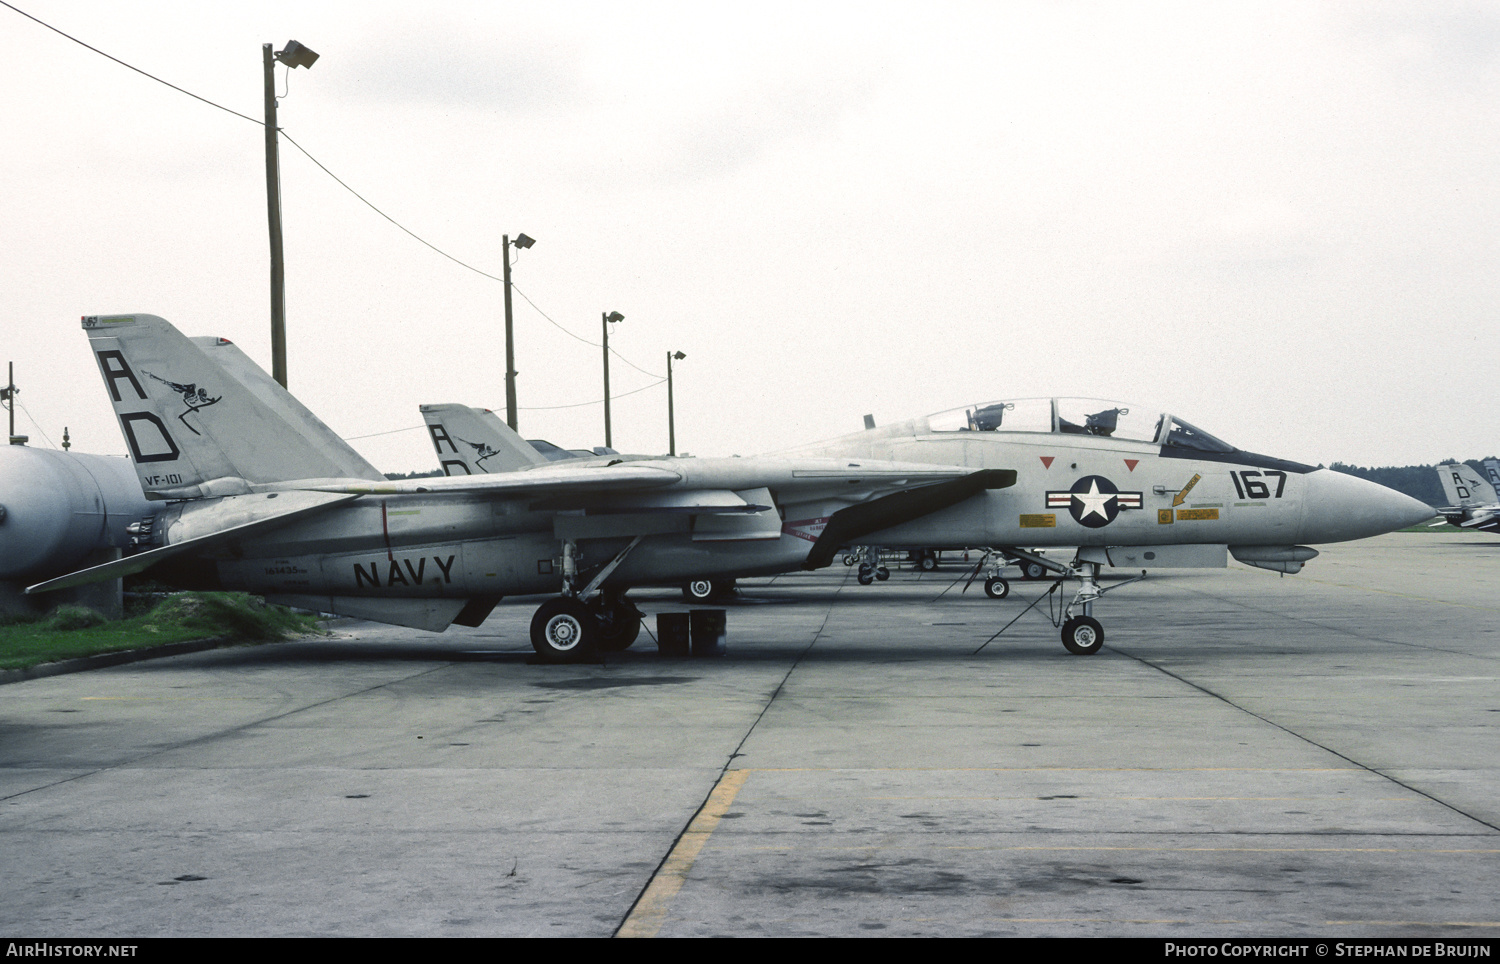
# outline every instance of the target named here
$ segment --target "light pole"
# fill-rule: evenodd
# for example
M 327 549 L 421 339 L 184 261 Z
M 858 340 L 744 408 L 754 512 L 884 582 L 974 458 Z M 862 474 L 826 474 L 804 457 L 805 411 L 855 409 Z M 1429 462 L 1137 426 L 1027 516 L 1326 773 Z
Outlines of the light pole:
M 673 386 L 673 360 L 683 360 L 686 356 L 680 351 L 674 352 L 668 351 L 667 356 L 668 413 L 669 423 L 669 455 L 675 457 L 675 432 Z
M 320 55 L 291 39 L 282 51 L 272 53 L 272 44 L 263 44 L 263 61 L 266 167 L 271 270 L 271 331 L 273 378 L 285 388 L 287 383 L 283 246 L 279 186 L 279 148 L 273 63 L 279 60 L 290 68 L 301 67 L 310 68 Z
M 624 316 L 616 310 L 608 313 L 602 313 L 603 351 L 604 401 L 605 447 L 612 448 L 611 420 L 611 405 L 609 375 L 609 347 L 608 343 L 610 323 L 617 323 L 624 320 Z
M 514 361 L 511 268 L 510 251 L 512 247 L 527 249 L 535 243 L 533 239 L 521 232 L 512 243 L 508 235 L 503 235 L 503 265 L 506 369 L 506 392 L 507 424 L 513 431 L 517 430 L 517 401 L 515 379 L 516 373 Z

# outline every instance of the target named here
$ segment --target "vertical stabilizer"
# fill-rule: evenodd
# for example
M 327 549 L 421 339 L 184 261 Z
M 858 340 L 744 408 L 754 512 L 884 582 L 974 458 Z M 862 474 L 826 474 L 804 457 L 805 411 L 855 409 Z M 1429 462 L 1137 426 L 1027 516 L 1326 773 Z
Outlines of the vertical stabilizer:
M 87 332 L 144 492 L 151 498 L 188 498 L 246 490 L 246 484 L 348 477 L 348 460 L 330 454 L 291 424 L 287 413 L 302 407 L 277 384 L 254 392 L 161 317 L 146 314 L 83 317 L 82 326 Z M 257 395 L 267 393 L 280 399 L 280 404 L 269 404 Z
M 1485 481 L 1474 468 L 1465 463 L 1456 462 L 1439 465 L 1437 471 L 1447 499 L 1451 506 L 1481 505 L 1492 504 L 1497 501 L 1495 488 Z
M 340 469 L 333 476 L 384 481 L 386 477 L 278 383 L 233 343 L 226 339 L 210 336 L 201 336 L 188 339 L 281 418 L 308 443 L 320 451 Z
M 445 475 L 488 474 L 511 471 L 548 462 L 546 458 L 516 433 L 492 411 L 456 404 L 446 403 L 419 406 Z

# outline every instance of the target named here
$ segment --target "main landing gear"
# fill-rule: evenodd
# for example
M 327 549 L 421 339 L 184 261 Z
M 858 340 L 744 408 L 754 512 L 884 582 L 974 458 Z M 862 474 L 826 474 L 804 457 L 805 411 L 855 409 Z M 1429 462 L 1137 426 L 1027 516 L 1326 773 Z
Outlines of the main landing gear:
M 576 545 L 570 540 L 563 544 L 563 595 L 543 603 L 534 614 L 530 627 L 530 636 L 533 647 L 543 661 L 554 663 L 575 663 L 593 659 L 599 652 L 619 652 L 629 648 L 639 635 L 644 614 L 620 592 L 600 591 L 599 587 L 642 538 L 637 537 L 607 565 L 602 568 L 582 590 L 575 590 L 574 583 L 577 576 Z
M 602 594 L 587 602 L 573 596 L 560 596 L 543 603 L 534 614 L 530 629 L 531 642 L 538 655 L 546 662 L 567 663 L 586 661 L 600 653 L 622 652 L 630 647 L 639 636 L 644 614 L 622 595 Z

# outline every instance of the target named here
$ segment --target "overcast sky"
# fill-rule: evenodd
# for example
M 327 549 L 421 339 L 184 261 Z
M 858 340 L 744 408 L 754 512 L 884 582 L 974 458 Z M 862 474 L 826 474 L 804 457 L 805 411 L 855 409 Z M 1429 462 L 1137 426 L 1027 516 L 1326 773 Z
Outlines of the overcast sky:
M 515 260 L 515 286 L 553 320 L 596 343 L 604 310 L 624 313 L 610 343 L 644 372 L 613 362 L 615 394 L 652 385 L 675 349 L 678 449 L 702 455 L 753 454 L 857 430 L 865 412 L 884 422 L 1006 396 L 1093 395 L 1172 412 L 1240 447 L 1315 463 L 1404 464 L 1496 454 L 1500 199 L 1500 6 L 1488 3 L 639 3 L 156 3 L 13 0 L 23 10 L 137 67 L 253 118 L 262 115 L 261 45 L 296 39 L 322 55 L 312 70 L 277 68 L 281 127 L 337 175 L 406 227 L 459 259 L 498 276 L 503 233 L 538 239 Z M 187 334 L 229 337 L 269 370 L 268 252 L 262 127 L 152 82 L 0 6 L 7 78 L 0 339 L 21 388 L 18 429 L 43 446 L 69 428 L 79 452 L 124 452 L 79 316 L 140 310 L 164 316 Z M 412 240 L 282 143 L 290 389 L 347 438 L 369 458 L 387 472 L 435 465 L 416 407 L 427 401 L 505 408 L 502 287 Z M 522 434 L 576 447 L 603 444 L 602 405 L 602 388 L 600 350 L 561 332 L 518 296 L 515 328 Z M 666 451 L 665 385 L 614 402 L 614 444 L 624 451 Z

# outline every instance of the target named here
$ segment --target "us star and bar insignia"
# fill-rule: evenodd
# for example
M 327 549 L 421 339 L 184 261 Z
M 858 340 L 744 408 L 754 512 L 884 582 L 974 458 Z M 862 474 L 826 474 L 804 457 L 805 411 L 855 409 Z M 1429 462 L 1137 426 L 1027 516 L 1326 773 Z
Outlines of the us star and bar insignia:
M 1139 491 L 1121 491 L 1106 477 L 1093 475 L 1081 477 L 1067 491 L 1046 491 L 1046 506 L 1050 509 L 1067 509 L 1076 522 L 1089 528 L 1098 528 L 1108 525 L 1124 510 L 1143 508 L 1143 493 Z

